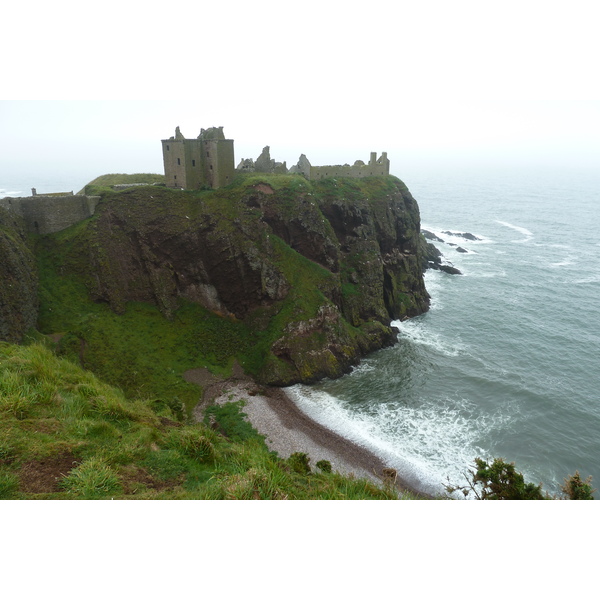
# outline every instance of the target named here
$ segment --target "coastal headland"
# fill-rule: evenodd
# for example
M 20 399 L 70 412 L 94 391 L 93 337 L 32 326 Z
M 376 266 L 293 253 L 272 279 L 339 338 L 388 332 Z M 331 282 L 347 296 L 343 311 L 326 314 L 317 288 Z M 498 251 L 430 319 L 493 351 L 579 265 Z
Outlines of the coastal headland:
M 300 175 L 245 173 L 223 188 L 187 191 L 146 184 L 113 189 L 109 177 L 87 185 L 84 194 L 98 199 L 93 216 L 60 231 L 45 235 L 29 234 L 19 215 L 0 209 L 0 275 L 6 284 L 0 292 L 1 338 L 14 344 L 40 335 L 56 344 L 55 352 L 121 389 L 127 398 L 152 398 L 183 421 L 210 398 L 210 382 L 191 381 L 183 375 L 201 368 L 221 381 L 229 381 L 235 368 L 269 393 L 246 394 L 244 413 L 278 454 L 306 453 L 314 463 L 327 459 L 335 470 L 375 480 L 392 476 L 378 458 L 306 418 L 279 387 L 343 376 L 369 352 L 394 344 L 397 335 L 389 323 L 423 313 L 430 305 L 422 274 L 428 265 L 428 246 L 420 232 L 419 207 L 405 185 L 394 176 L 308 180 Z M 239 382 L 226 394 L 243 395 L 245 384 Z

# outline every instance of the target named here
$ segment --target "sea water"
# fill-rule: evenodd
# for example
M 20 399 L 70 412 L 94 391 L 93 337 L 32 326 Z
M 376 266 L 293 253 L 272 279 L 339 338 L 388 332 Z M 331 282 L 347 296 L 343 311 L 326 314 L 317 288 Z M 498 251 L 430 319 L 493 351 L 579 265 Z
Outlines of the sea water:
M 445 242 L 435 242 L 447 260 L 462 271 L 462 276 L 428 270 L 425 283 L 431 296 L 431 310 L 417 318 L 393 324 L 400 329 L 396 346 L 369 355 L 350 375 L 309 386 L 295 386 L 289 390 L 297 406 L 319 422 L 375 452 L 417 488 L 430 493 L 443 493 L 445 483 L 465 483 L 464 476 L 476 457 L 500 457 L 515 464 L 530 482 L 541 483 L 550 493 L 558 493 L 565 477 L 578 469 L 582 476 L 592 475 L 596 486 L 600 486 L 600 284 L 600 173 L 560 170 L 481 170 L 429 168 L 398 173 L 419 203 L 423 228 L 437 234 Z M 95 175 L 65 172 L 32 177 L 0 175 L 0 197 L 28 195 L 32 186 L 40 193 L 82 189 Z M 477 242 L 443 232 L 475 234 Z M 466 253 L 447 243 L 458 244 Z
M 296 404 L 313 418 L 378 454 L 412 484 L 429 493 L 443 493 L 445 483 L 462 484 L 476 457 L 500 457 L 515 464 L 529 482 L 542 483 L 544 491 L 559 494 L 565 477 L 578 470 L 584 478 L 591 474 L 597 487 L 600 483 L 600 247 L 600 172 L 513 170 L 414 171 L 402 177 L 420 206 L 422 226 L 445 241 L 434 243 L 463 276 L 428 270 L 425 283 L 431 297 L 431 309 L 421 316 L 393 324 L 399 328 L 398 344 L 367 357 L 349 376 L 311 386 L 294 386 L 291 391 Z M 468 232 L 479 238 L 476 242 L 451 234 Z

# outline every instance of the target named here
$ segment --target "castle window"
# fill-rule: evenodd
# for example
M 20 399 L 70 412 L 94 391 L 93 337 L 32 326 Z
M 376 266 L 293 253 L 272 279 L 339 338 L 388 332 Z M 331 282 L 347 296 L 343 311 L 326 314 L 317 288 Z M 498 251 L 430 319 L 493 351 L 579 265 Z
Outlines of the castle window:
M 192 160 L 192 166 L 195 167 L 196 165 L 195 160 Z
M 213 165 L 210 165 L 210 170 L 213 170 Z
M 206 154 L 207 157 L 210 157 L 209 151 L 207 151 Z
M 177 160 L 177 164 L 180 165 L 181 164 L 180 159 L 179 157 Z
M 170 150 L 170 146 L 168 145 L 166 145 L 166 150 L 169 151 Z

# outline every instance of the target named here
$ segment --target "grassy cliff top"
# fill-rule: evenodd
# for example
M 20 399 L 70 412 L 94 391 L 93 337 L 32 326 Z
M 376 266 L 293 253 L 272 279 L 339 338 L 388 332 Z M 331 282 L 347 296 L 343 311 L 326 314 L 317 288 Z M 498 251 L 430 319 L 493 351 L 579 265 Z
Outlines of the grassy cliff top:
M 139 183 L 146 183 L 150 185 L 157 183 L 164 183 L 165 179 L 164 175 L 159 174 L 140 173 L 136 174 L 103 174 L 87 184 L 102 187 L 109 187 L 113 185 Z M 84 194 L 86 185 L 78 194 Z

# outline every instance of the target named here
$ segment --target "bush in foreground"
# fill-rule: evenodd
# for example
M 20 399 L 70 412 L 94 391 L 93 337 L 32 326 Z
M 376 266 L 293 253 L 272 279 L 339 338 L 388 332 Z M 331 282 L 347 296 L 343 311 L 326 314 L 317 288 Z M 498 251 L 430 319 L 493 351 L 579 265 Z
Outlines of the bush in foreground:
M 516 471 L 514 463 L 508 463 L 500 458 L 495 458 L 491 463 L 480 458 L 475 458 L 475 470 L 470 470 L 466 476 L 467 484 L 462 486 L 447 484 L 446 489 L 450 494 L 460 490 L 466 497 L 472 493 L 477 500 L 537 500 L 552 499 L 548 494 L 542 493 L 542 486 L 526 482 L 522 474 Z M 576 500 L 593 499 L 591 483 L 591 476 L 583 482 L 577 471 L 575 474 L 565 479 L 565 483 L 562 488 L 568 499 Z

